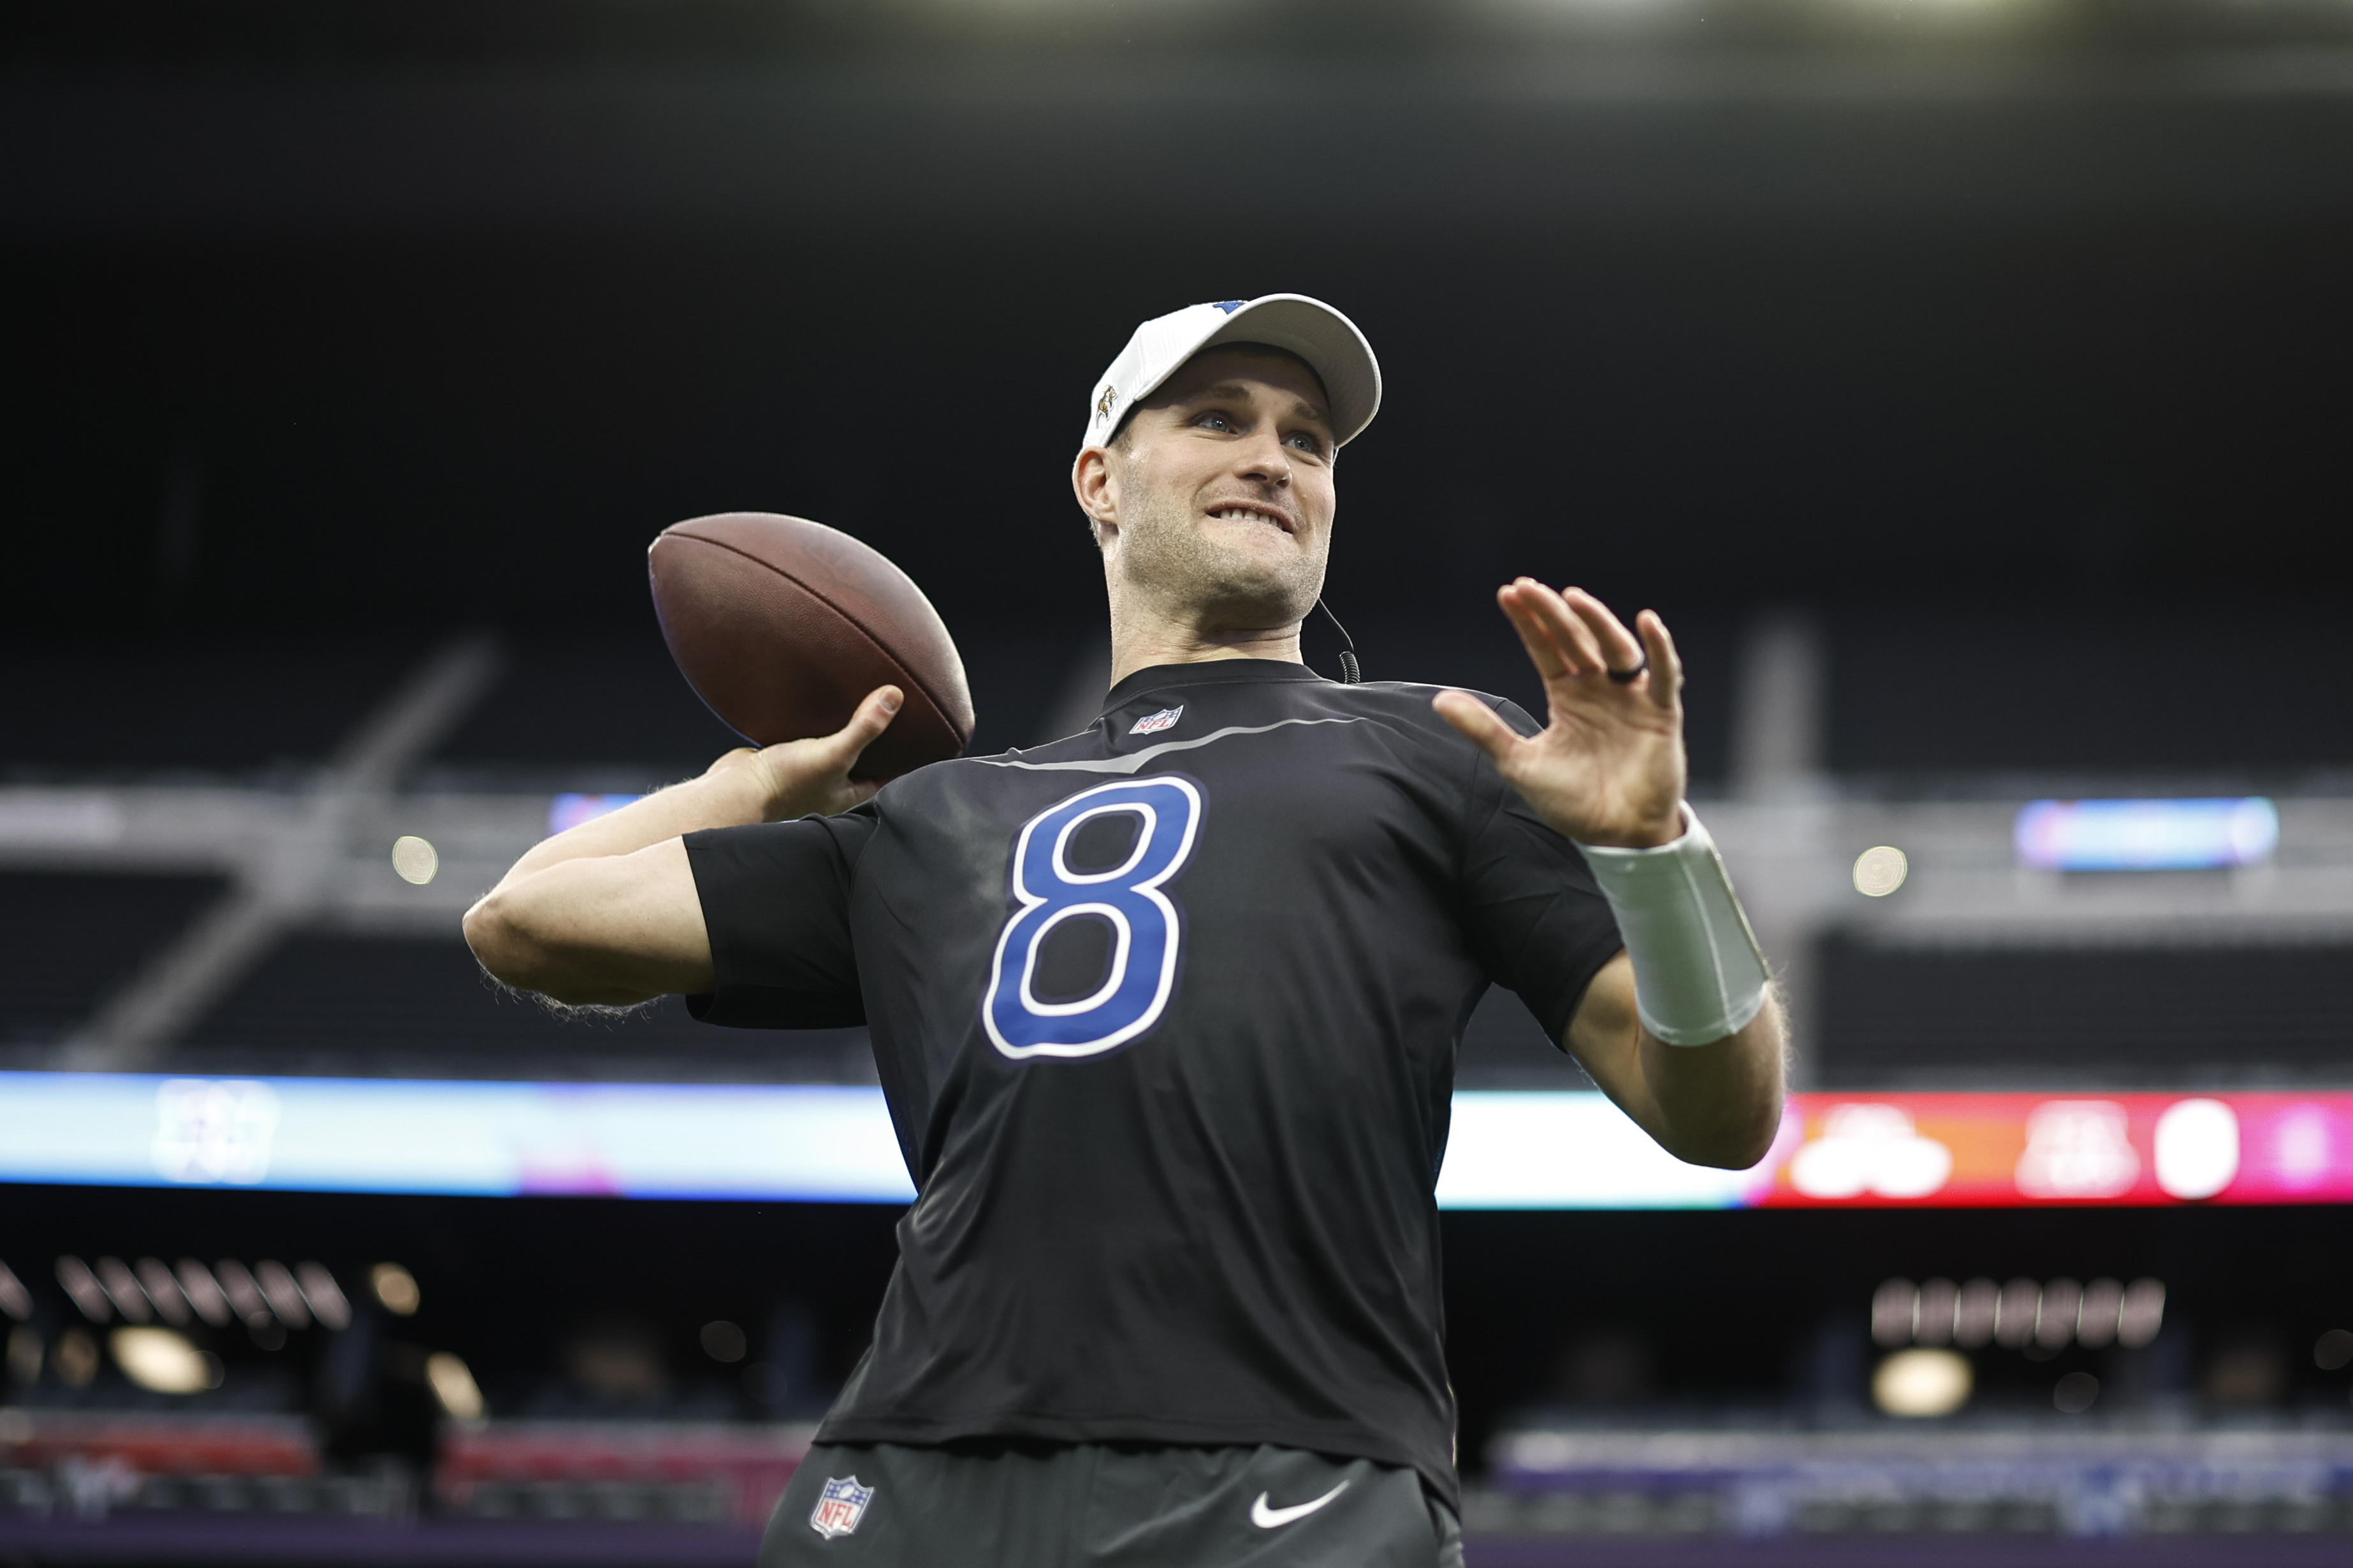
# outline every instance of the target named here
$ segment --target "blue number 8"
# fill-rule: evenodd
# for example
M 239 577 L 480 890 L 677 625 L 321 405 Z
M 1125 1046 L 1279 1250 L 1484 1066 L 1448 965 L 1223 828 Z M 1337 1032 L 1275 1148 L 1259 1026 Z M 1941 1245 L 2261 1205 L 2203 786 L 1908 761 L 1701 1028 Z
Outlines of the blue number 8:
M 1202 801 L 1195 784 L 1181 778 L 1165 776 L 1113 783 L 1082 792 L 1040 813 L 1022 827 L 1012 855 L 1011 891 L 1020 906 L 999 935 L 983 1013 L 987 1034 L 1002 1054 L 1016 1060 L 1034 1057 L 1082 1058 L 1112 1050 L 1152 1026 L 1165 1008 L 1176 972 L 1181 936 L 1178 910 L 1158 889 L 1184 866 L 1193 845 Z M 1048 1004 L 1036 999 L 1032 984 L 1039 945 L 1054 926 L 1081 914 L 1103 917 L 1113 927 L 1114 942 L 1109 976 L 1092 995 L 1075 1001 Z M 1140 819 L 1134 847 L 1124 864 L 1103 872 L 1075 873 L 1067 867 L 1065 848 L 1082 823 L 1109 814 L 1130 814 Z

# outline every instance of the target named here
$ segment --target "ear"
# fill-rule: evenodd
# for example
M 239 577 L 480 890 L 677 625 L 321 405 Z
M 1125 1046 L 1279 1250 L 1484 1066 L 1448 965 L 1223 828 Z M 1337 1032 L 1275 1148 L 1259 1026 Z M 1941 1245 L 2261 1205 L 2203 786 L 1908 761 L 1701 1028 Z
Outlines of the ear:
M 1106 531 L 1117 530 L 1118 500 L 1116 478 L 1109 451 L 1101 446 L 1083 448 L 1074 462 L 1071 479 L 1074 494 L 1082 511 L 1086 514 L 1100 542 Z

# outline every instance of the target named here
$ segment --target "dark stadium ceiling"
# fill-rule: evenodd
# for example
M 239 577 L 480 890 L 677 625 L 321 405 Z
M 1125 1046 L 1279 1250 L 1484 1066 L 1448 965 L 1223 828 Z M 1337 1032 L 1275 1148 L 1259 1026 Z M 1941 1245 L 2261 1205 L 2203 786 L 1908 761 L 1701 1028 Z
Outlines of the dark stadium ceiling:
M 41 240 L 141 232 L 279 233 L 767 224 L 1028 224 L 1065 219 L 1070 193 L 1098 183 L 1144 210 L 1208 200 L 1265 219 L 1518 223 L 1532 216 L 1656 217 L 2291 215 L 2353 206 L 2353 5 L 2338 0 L 101 0 L 0 11 L 0 235 Z M 1232 180 L 1242 147 L 1289 160 L 1288 181 Z
M 1335 602 L 1477 615 L 1498 575 L 1530 570 L 1673 602 L 2311 591 L 2353 564 L 2339 471 L 2353 296 L 2353 5 L 2026 0 L 1484 0 L 1443 5 L 950 0 L 99 3 L 0 11 L 0 283 L 19 301 L 0 361 L 0 497 L 26 596 L 14 628 L 550 623 L 643 613 L 643 542 L 677 517 L 743 506 L 804 512 L 870 537 L 960 614 L 1093 620 L 1101 592 L 1065 489 L 1080 393 L 1138 318 L 1196 299 L 1298 289 L 1332 298 L 1366 324 L 1392 376 L 1383 420 L 1349 458 L 1351 542 L 1335 563 Z
M 2342 41 L 2353 37 L 2353 13 L 2337 0 L 37 0 L 12 6 L 0 25 L 0 48 L 16 62 L 82 60 L 378 64 L 404 60 L 744 58 L 1046 49 L 1100 55 L 1135 51 L 1411 57 L 1440 49 L 1522 48 L 1542 43 L 1782 48 L 1834 45 L 2034 51 L 2059 55 Z
M 689 62 L 380 70 L 26 71 L 0 101 L 0 234 L 43 239 L 159 231 L 269 234 L 749 225 L 1011 227 L 1074 221 L 1077 202 L 1108 202 L 1113 220 L 1215 207 L 1237 220 L 1520 225 L 1532 221 L 2031 217 L 2080 222 L 2150 214 L 2258 219 L 2353 210 L 2353 50 L 2044 62 L 2008 57 L 1568 52 L 1424 59 L 1121 58 L 1086 66 L 1040 55 L 835 62 Z

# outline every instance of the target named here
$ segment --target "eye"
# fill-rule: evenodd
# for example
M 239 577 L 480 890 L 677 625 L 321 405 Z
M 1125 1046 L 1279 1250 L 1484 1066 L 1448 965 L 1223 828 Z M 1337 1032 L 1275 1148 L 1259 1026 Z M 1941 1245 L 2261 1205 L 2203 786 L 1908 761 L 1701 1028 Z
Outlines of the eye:
M 1314 456 L 1321 457 L 1325 456 L 1325 447 L 1323 439 L 1313 432 L 1300 431 L 1286 437 L 1286 444 Z
M 1231 434 L 1237 427 L 1234 420 L 1228 415 L 1222 412 L 1212 410 L 1198 415 L 1193 422 L 1197 427 L 1209 428 Z

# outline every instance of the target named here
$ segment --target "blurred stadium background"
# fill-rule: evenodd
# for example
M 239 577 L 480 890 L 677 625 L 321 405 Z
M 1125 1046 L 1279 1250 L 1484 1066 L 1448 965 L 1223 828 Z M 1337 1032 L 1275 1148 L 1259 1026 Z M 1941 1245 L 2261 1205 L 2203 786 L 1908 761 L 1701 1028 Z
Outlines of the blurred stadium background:
M 2353 689 L 2345 466 L 2353 225 L 2353 14 L 2334 0 L 110 0 L 11 6 L 0 26 L 5 623 L 0 623 L 0 1555 L 17 1562 L 739 1563 L 873 1312 L 902 1188 L 858 1032 L 781 1037 L 697 1027 L 678 1010 L 570 1023 L 489 988 L 456 936 L 457 913 L 551 823 L 696 770 L 731 742 L 671 671 L 648 610 L 639 552 L 663 523 L 724 508 L 805 513 L 881 547 L 933 594 L 968 658 L 987 750 L 1065 734 L 1091 715 L 1105 660 L 1098 575 L 1063 480 L 1087 380 L 1139 318 L 1206 296 L 1309 290 L 1364 324 L 1390 377 L 1385 416 L 1351 454 L 1331 591 L 1369 674 L 1534 695 L 1489 592 L 1521 571 L 1664 612 L 1687 652 L 1695 785 L 1793 995 L 1799 1098 L 1766 1167 L 1725 1180 L 1647 1159 L 1508 995 L 1474 1020 L 1443 1197 L 1472 1563 L 2338 1562 L 2353 1521 Z

